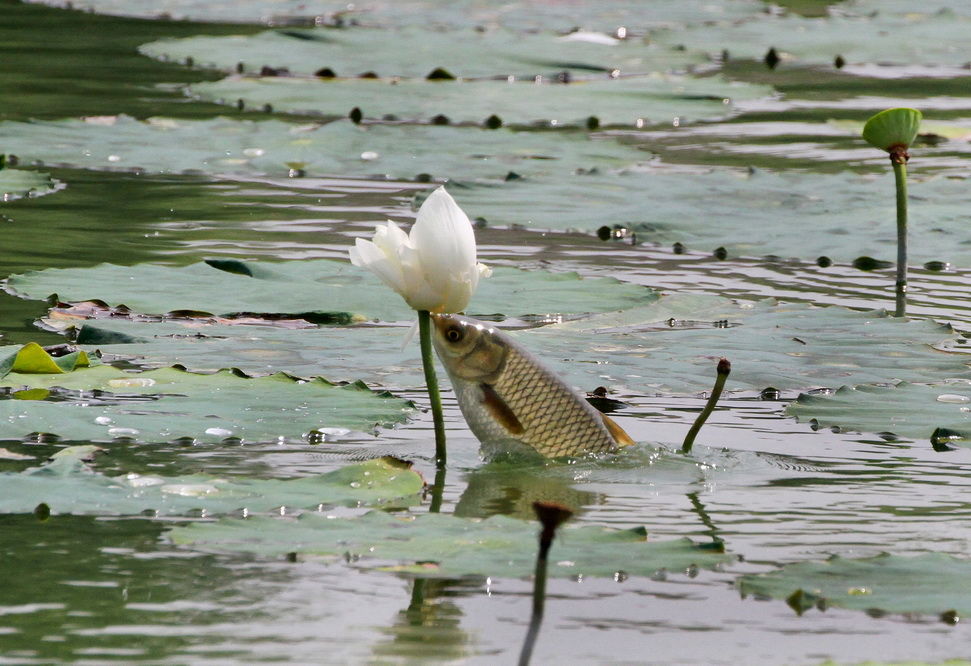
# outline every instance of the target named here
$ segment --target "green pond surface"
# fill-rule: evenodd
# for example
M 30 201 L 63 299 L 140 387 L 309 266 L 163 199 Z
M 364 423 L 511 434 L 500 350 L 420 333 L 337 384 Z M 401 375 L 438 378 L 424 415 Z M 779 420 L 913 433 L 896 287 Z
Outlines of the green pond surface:
M 511 2 L 408 0 L 350 7 L 339 2 L 86 0 L 65 3 L 0 0 L 0 193 L 0 664 L 509 664 L 517 660 L 531 614 L 536 500 L 560 502 L 575 512 L 552 545 L 546 611 L 532 663 L 637 664 L 965 664 L 971 650 L 971 500 L 971 344 L 971 229 L 971 103 L 966 50 L 971 14 L 958 0 L 900 0 Z M 611 415 L 638 445 L 605 458 L 484 461 L 443 374 L 449 457 L 446 473 L 436 472 L 432 427 L 416 341 L 402 348 L 414 316 L 377 278 L 350 265 L 346 249 L 389 218 L 407 226 L 427 194 L 442 183 L 475 222 L 479 259 L 496 270 L 474 296 L 468 313 L 497 322 L 584 392 L 603 385 L 618 403 Z M 925 120 L 910 162 L 911 255 L 907 318 L 892 318 L 895 246 L 893 183 L 886 157 L 859 138 L 866 118 L 894 105 L 921 109 Z M 688 456 L 680 444 L 708 394 L 720 356 L 734 362 L 726 393 Z M 86 353 L 53 362 L 30 344 L 74 344 Z M 438 67 L 456 79 L 425 80 Z

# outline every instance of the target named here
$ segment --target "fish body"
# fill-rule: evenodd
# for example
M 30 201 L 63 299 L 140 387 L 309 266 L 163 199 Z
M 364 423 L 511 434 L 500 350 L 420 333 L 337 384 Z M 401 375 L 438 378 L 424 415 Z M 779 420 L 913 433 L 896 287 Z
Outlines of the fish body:
M 534 452 L 546 457 L 554 457 L 614 451 L 633 442 L 619 426 L 587 402 L 585 398 L 510 336 L 486 323 L 458 315 L 433 314 L 433 343 L 453 385 L 462 412 L 471 429 L 483 445 L 483 452 L 487 458 L 506 452 Z

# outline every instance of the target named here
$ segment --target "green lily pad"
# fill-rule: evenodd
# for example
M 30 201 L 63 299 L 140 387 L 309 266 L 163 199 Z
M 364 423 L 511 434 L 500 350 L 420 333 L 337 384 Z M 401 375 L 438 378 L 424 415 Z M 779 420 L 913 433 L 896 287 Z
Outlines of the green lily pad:
M 769 301 L 743 306 L 715 296 L 671 295 L 646 305 L 534 329 L 511 331 L 512 335 L 577 387 L 589 390 L 602 385 L 621 392 L 639 394 L 691 394 L 711 389 L 718 357 L 727 357 L 734 363 L 728 390 L 837 388 L 846 384 L 898 381 L 925 381 L 929 377 L 971 378 L 963 355 L 943 353 L 932 346 L 956 341 L 957 337 L 950 328 L 927 320 L 909 320 L 890 317 L 883 311 L 861 312 L 833 306 L 822 308 Z M 81 331 L 84 349 L 98 349 L 150 367 L 180 363 L 195 369 L 234 366 L 257 372 L 285 370 L 305 374 L 316 372 L 343 379 L 359 378 L 392 389 L 412 388 L 423 383 L 417 344 L 402 350 L 405 333 L 402 327 L 364 327 L 293 330 L 259 326 L 201 326 L 183 322 L 145 323 L 105 320 L 86 323 Z M 112 344 L 107 332 L 143 338 L 127 344 Z
M 738 20 L 765 11 L 764 3 L 754 0 L 690 0 L 652 5 L 650 13 L 645 13 L 642 0 L 606 0 L 595 3 L 546 3 L 539 12 L 537 5 L 513 3 L 498 5 L 490 0 L 374 0 L 364 5 L 350 6 L 345 2 L 321 2 L 309 7 L 304 0 L 242 0 L 230 2 L 225 0 L 72 0 L 70 6 L 110 14 L 156 18 L 160 17 L 237 23 L 241 22 L 310 25 L 320 17 L 333 22 L 348 20 L 358 23 L 388 26 L 425 26 L 463 28 L 495 24 L 526 31 L 553 29 L 567 31 L 579 26 L 588 30 L 613 30 L 623 25 L 653 26 L 722 20 Z M 65 0 L 40 0 L 54 6 L 65 6 Z
M 941 378 L 933 383 L 925 384 L 902 382 L 890 385 L 877 385 L 865 384 L 843 387 L 831 394 L 803 394 L 787 408 L 787 413 L 803 421 L 811 421 L 823 427 L 835 426 L 843 429 L 870 432 L 885 432 L 916 439 L 929 439 L 937 428 L 943 428 L 956 438 L 971 439 L 971 382 L 965 373 L 958 373 L 949 381 L 942 381 L 952 375 L 938 372 L 926 375 L 925 379 Z
M 346 263 L 328 260 L 312 260 L 274 263 L 223 261 L 206 262 L 180 267 L 146 264 L 123 266 L 104 264 L 88 269 L 47 269 L 9 277 L 6 282 L 8 289 L 23 297 L 41 300 L 55 293 L 60 300 L 75 302 L 96 299 L 114 306 L 126 305 L 132 312 L 206 317 L 253 313 L 258 315 L 283 314 L 320 323 L 347 323 L 367 318 L 388 321 L 411 321 L 416 315 L 396 293 L 383 287 L 374 274 Z M 490 278 L 481 282 L 471 309 L 512 315 L 583 314 L 630 307 L 657 299 L 654 290 L 608 278 L 581 279 L 576 273 L 555 273 L 498 267 Z M 165 285 L 165 291 L 151 288 L 146 285 Z
M 781 59 L 780 67 L 791 65 L 832 65 L 838 55 L 848 63 L 885 63 L 941 65 L 964 65 L 967 58 L 961 47 L 971 26 L 971 16 L 948 12 L 919 13 L 913 9 L 886 10 L 881 6 L 869 15 L 804 18 L 793 14 L 779 15 L 769 13 L 738 23 L 714 23 L 656 33 L 655 38 L 665 44 L 684 44 L 690 49 L 705 49 L 713 55 L 727 48 L 732 58 L 762 59 L 770 48 L 775 48 Z
M 390 425 L 407 421 L 414 408 L 410 402 L 374 392 L 359 384 L 337 386 L 319 377 L 304 381 L 282 373 L 254 379 L 237 370 L 225 370 L 212 374 L 190 373 L 178 367 L 156 369 L 138 373 L 125 372 L 105 364 L 64 374 L 23 374 L 11 372 L 0 381 L 0 440 L 20 439 L 33 432 L 51 433 L 74 440 L 108 441 L 121 437 L 144 442 L 164 442 L 182 438 L 205 442 L 220 442 L 233 437 L 257 442 L 281 439 L 300 440 L 326 429 L 368 430 L 377 425 Z
M 753 172 L 719 169 L 691 175 L 646 169 L 628 169 L 618 174 L 574 175 L 565 179 L 534 179 L 504 183 L 501 187 L 449 185 L 449 191 L 471 218 L 483 217 L 489 225 L 522 224 L 537 230 L 583 229 L 591 232 L 602 226 L 620 225 L 637 232 L 637 240 L 664 243 L 680 242 L 690 249 L 711 251 L 723 246 L 729 255 L 797 257 L 811 261 L 822 255 L 846 264 L 861 256 L 895 259 L 896 237 L 893 176 L 888 171 L 878 175 Z M 965 213 L 971 201 L 966 173 L 913 176 L 910 180 L 910 252 L 913 262 L 944 261 L 971 264 L 971 244 L 965 243 Z
M 0 124 L 0 143 L 29 161 L 89 168 L 134 169 L 156 172 L 251 173 L 286 175 L 296 168 L 306 173 L 411 179 L 422 173 L 439 178 L 504 179 L 511 171 L 522 177 L 566 176 L 578 169 L 625 167 L 650 158 L 649 152 L 611 140 L 593 140 L 586 132 L 521 132 L 467 127 L 435 126 L 354 125 L 350 120 L 300 125 L 274 120 L 256 121 L 221 118 L 194 120 L 153 118 L 143 121 L 124 116 L 95 119 Z
M 741 306 L 716 296 L 667 296 L 650 305 L 522 332 L 518 336 L 522 342 L 578 386 L 610 386 L 622 391 L 677 393 L 711 390 L 718 357 L 726 357 L 733 363 L 728 390 L 775 388 L 781 389 L 831 387 L 864 382 L 921 381 L 929 377 L 971 377 L 971 371 L 960 355 L 944 353 L 931 346 L 957 337 L 950 328 L 930 321 L 888 317 L 885 311 L 860 312 L 838 307 L 817 308 L 804 304 L 779 304 L 771 300 Z
M 87 354 L 83 351 L 77 351 L 57 357 L 52 356 L 37 343 L 29 343 L 0 359 L 0 379 L 12 372 L 24 374 L 61 374 L 72 371 L 77 368 L 88 367 L 92 364 Z
M 776 571 L 765 574 L 742 576 L 736 584 L 743 595 L 758 595 L 787 600 L 798 614 L 815 606 L 824 608 L 830 605 L 873 613 L 895 613 L 943 615 L 957 618 L 971 613 L 971 588 L 968 583 L 971 561 L 939 553 L 929 553 L 911 557 L 885 554 L 870 558 L 858 559 L 834 556 L 824 562 L 800 562 L 787 565 Z
M 379 568 L 434 577 L 480 576 L 522 577 L 534 572 L 539 524 L 496 515 L 480 522 L 439 513 L 400 517 L 374 511 L 357 518 L 331 518 L 318 514 L 303 514 L 291 521 L 260 517 L 249 519 L 222 519 L 214 523 L 198 523 L 174 529 L 169 534 L 175 543 L 205 550 L 251 553 L 266 557 L 278 557 L 289 553 L 345 560 L 361 568 Z M 714 544 L 706 546 L 684 539 L 661 542 L 649 542 L 644 528 L 617 530 L 597 526 L 561 527 L 551 551 L 550 576 L 615 576 L 618 572 L 649 576 L 661 570 L 682 571 L 698 567 L 713 568 L 736 559 Z
M 25 197 L 36 197 L 51 193 L 63 188 L 63 184 L 53 178 L 48 174 L 35 171 L 0 167 L 0 201 L 9 201 Z M 5 142 L 1 142 L 4 150 L 12 150 Z
M 720 119 L 732 116 L 734 100 L 767 98 L 775 93 L 767 86 L 731 82 L 717 76 L 700 79 L 682 76 L 652 75 L 612 79 L 605 75 L 601 78 L 578 80 L 570 84 L 496 81 L 431 81 L 408 79 L 346 79 L 324 80 L 302 77 L 229 77 L 218 82 L 198 84 L 190 87 L 190 93 L 205 101 L 243 102 L 246 106 L 259 107 L 269 104 L 276 111 L 322 114 L 326 116 L 346 116 L 353 108 L 360 108 L 366 118 L 381 118 L 389 114 L 403 120 L 424 121 L 440 115 L 459 123 L 481 123 L 494 114 L 507 124 L 518 125 L 533 123 L 585 126 L 591 117 L 597 118 L 600 124 L 633 126 Z
M 0 500 L 0 513 L 29 513 L 42 502 L 54 513 L 109 515 L 135 515 L 149 511 L 157 515 L 173 516 L 203 511 L 208 515 L 238 511 L 261 512 L 300 509 L 315 509 L 321 505 L 347 505 L 374 504 L 411 499 L 417 501 L 424 485 L 421 475 L 411 469 L 411 464 L 389 457 L 351 464 L 328 473 L 287 480 L 219 477 L 203 474 L 174 477 L 134 474 L 106 477 L 86 462 L 99 448 L 85 445 L 61 449 L 47 464 L 18 473 L 0 473 L 0 482 L 5 490 Z
M 339 30 L 326 28 L 273 30 L 250 36 L 226 37 L 199 37 L 150 43 L 139 48 L 143 54 L 172 61 L 183 61 L 190 57 L 195 63 L 235 72 L 241 62 L 245 71 L 259 73 L 262 67 L 285 68 L 289 74 L 312 75 L 325 67 L 342 76 L 356 76 L 365 72 L 373 72 L 386 77 L 424 78 L 438 68 L 457 78 L 508 76 L 531 79 L 535 76 L 556 76 L 564 71 L 573 73 L 618 71 L 625 73 L 668 72 L 706 63 L 708 59 L 703 53 L 659 46 L 649 40 L 636 39 L 618 40 L 602 35 L 599 43 L 586 39 L 587 33 L 562 35 L 550 31 L 523 33 L 505 29 L 430 31 L 426 25 L 396 29 L 358 28 Z

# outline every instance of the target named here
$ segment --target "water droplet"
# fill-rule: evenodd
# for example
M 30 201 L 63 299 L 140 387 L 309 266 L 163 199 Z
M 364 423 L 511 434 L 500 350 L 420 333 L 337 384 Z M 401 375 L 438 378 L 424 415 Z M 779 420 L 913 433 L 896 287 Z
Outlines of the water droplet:
M 963 404 L 971 402 L 971 397 L 955 394 L 942 394 L 937 397 L 937 401 L 942 403 L 959 404 Z
M 108 380 L 107 384 L 112 387 L 120 388 L 129 387 L 146 387 L 155 385 L 156 381 L 152 378 L 136 377 L 128 377 L 124 378 L 119 378 Z
M 232 431 L 224 428 L 213 427 L 208 429 L 204 432 L 210 435 L 224 437 L 232 435 Z

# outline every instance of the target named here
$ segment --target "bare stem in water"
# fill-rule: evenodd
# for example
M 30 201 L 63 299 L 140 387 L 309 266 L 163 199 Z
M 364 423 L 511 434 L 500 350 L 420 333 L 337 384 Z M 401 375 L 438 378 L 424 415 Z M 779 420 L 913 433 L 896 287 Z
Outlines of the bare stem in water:
M 728 377 L 731 371 L 731 364 L 726 358 L 721 358 L 718 363 L 716 380 L 712 391 L 704 407 L 687 434 L 682 446 L 681 453 L 686 454 L 691 452 L 696 437 L 701 428 L 708 418 L 713 410 L 723 390 Z
M 419 310 L 419 332 L 421 352 L 426 386 L 429 394 L 434 424 L 436 447 L 436 463 L 441 468 L 445 466 L 447 457 L 446 450 L 446 441 L 443 412 L 437 377 L 434 366 L 434 357 L 431 336 L 431 322 L 429 310 Z
M 906 309 L 907 275 L 907 256 L 908 236 L 907 229 L 908 221 L 907 198 L 906 165 L 909 158 L 906 147 L 902 146 L 890 151 L 890 158 L 895 177 L 896 195 L 897 230 L 898 249 L 897 260 L 896 293 L 896 305 L 895 316 L 904 318 Z
M 540 543 L 534 578 L 533 607 L 531 619 L 519 660 L 519 666 L 528 666 L 539 632 L 544 612 L 548 559 L 548 553 L 555 536 L 557 528 L 564 522 L 572 516 L 572 511 L 566 507 L 552 502 L 538 502 L 533 502 L 533 508 L 543 528 L 540 535 Z

